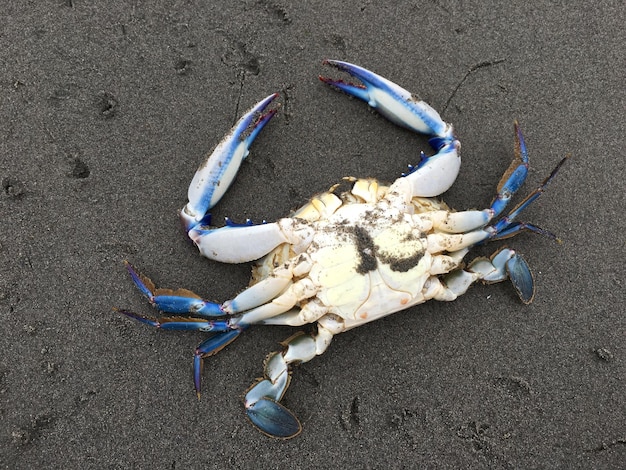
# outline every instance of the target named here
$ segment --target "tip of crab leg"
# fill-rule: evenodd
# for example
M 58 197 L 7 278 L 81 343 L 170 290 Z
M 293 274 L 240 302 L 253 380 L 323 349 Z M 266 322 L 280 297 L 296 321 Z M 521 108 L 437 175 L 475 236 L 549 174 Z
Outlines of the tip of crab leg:
M 117 312 L 133 319 L 140 322 L 158 328 L 162 326 L 159 321 L 148 318 L 130 311 L 122 309 L 114 308 L 112 309 Z
M 197 350 L 194 354 L 193 372 L 194 382 L 194 386 L 196 393 L 197 399 L 200 400 L 201 398 L 201 378 L 203 366 L 203 357 Z
M 131 278 L 136 286 L 148 299 L 152 299 L 154 287 L 149 280 L 145 279 L 142 275 L 137 272 L 130 262 L 124 259 L 124 264 Z

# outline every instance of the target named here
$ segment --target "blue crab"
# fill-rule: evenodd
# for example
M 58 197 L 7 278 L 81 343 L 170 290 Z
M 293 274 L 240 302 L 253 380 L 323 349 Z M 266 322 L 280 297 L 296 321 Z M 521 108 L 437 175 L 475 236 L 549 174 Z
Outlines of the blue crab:
M 518 215 L 542 193 L 567 157 L 562 160 L 545 181 L 512 210 L 502 216 L 509 201 L 526 179 L 529 161 L 523 134 L 515 121 L 515 156 L 500 182 L 491 205 L 483 210 L 454 211 L 434 197 L 446 191 L 455 181 L 460 167 L 460 145 L 451 128 L 433 108 L 396 84 L 362 67 L 330 59 L 323 63 L 353 76 L 359 83 L 320 77 L 323 82 L 363 101 L 396 124 L 429 136 L 435 155 L 427 156 L 422 152 L 416 165 L 388 186 L 373 179 L 344 178 L 343 182 L 316 196 L 292 214 L 273 223 L 236 224 L 227 219 L 224 228 L 211 227 L 209 211 L 229 188 L 254 139 L 277 111 L 269 105 L 279 96 L 274 93 L 250 108 L 196 172 L 188 192 L 189 201 L 179 214 L 188 235 L 206 258 L 227 263 L 255 262 L 249 287 L 234 298 L 221 303 L 212 302 L 186 289 L 160 289 L 126 262 L 131 279 L 155 308 L 170 315 L 155 319 L 124 310 L 118 311 L 143 323 L 166 330 L 201 330 L 211 335 L 194 350 L 193 373 L 196 392 L 200 398 L 202 361 L 227 346 L 251 325 L 316 325 L 311 333 L 298 332 L 282 343 L 282 350 L 270 354 L 264 362 L 264 375 L 247 390 L 244 400 L 247 417 L 261 432 L 276 438 L 292 438 L 303 429 L 297 417 L 280 402 L 290 383 L 292 365 L 308 361 L 326 351 L 334 335 L 430 300 L 451 301 L 463 294 L 473 282 L 495 283 L 510 279 L 522 303 L 531 303 L 535 287 L 529 267 L 523 257 L 510 248 L 499 249 L 491 258 L 478 258 L 466 264 L 464 258 L 472 246 L 513 236 L 525 230 L 556 238 L 551 233 L 532 224 L 517 222 Z

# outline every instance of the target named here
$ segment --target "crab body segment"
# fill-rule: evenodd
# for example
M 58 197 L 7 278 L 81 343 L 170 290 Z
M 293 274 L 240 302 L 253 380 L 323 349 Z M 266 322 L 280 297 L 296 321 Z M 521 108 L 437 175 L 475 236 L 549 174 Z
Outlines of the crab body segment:
M 404 89 L 366 69 L 344 62 L 328 60 L 324 62 L 357 78 L 361 85 L 320 76 L 323 82 L 364 101 L 393 122 L 414 131 L 430 135 L 435 154 L 429 158 L 422 153 L 418 163 L 389 186 L 372 179 L 346 178 L 328 191 L 318 195 L 288 217 L 269 224 L 234 224 L 228 218 L 224 228 L 211 227 L 209 211 L 220 199 L 231 184 L 254 139 L 275 113 L 277 109 L 266 110 L 278 94 L 269 95 L 245 114 L 196 172 L 188 192 L 189 201 L 180 216 L 189 236 L 206 258 L 229 263 L 256 261 L 250 286 L 234 298 L 222 303 L 211 302 L 187 290 L 158 289 L 127 262 L 127 268 L 135 284 L 156 308 L 170 315 L 157 320 L 124 310 L 119 311 L 133 319 L 163 329 L 208 331 L 210 335 L 194 353 L 194 384 L 199 397 L 203 360 L 229 344 L 252 324 L 301 326 L 314 323 L 316 327 L 312 334 L 298 333 L 284 342 L 282 351 L 273 353 L 265 360 L 264 375 L 246 393 L 244 402 L 248 418 L 260 431 L 273 437 L 289 438 L 301 433 L 301 424 L 280 402 L 289 384 L 292 364 L 303 363 L 326 351 L 334 335 L 432 299 L 450 301 L 461 295 L 476 281 L 491 283 L 510 279 L 522 302 L 530 304 L 535 292 L 530 268 L 521 256 L 509 248 L 500 249 L 490 258 L 479 258 L 466 265 L 463 260 L 471 246 L 508 237 L 525 230 L 555 237 L 537 226 L 517 221 L 517 215 L 541 194 L 565 160 L 561 161 L 549 177 L 509 213 L 501 217 L 506 205 L 525 180 L 528 167 L 528 155 L 522 133 L 515 122 L 515 158 L 499 184 L 493 202 L 487 209 L 455 212 L 433 197 L 445 192 L 455 180 L 460 167 L 459 144 L 450 125 L 444 122 L 436 111 Z

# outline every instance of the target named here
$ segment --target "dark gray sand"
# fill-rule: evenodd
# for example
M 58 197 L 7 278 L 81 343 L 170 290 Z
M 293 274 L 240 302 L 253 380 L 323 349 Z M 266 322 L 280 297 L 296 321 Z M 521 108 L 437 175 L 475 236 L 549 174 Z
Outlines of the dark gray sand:
M 426 468 L 624 468 L 626 464 L 626 360 L 624 176 L 626 12 L 621 1 L 556 2 L 301 2 L 170 2 L 46 0 L 36 2 L 4 1 L 0 23 L 0 450 L 1 468 Z M 521 305 L 509 284 L 476 286 L 454 303 L 432 302 L 337 336 L 326 354 L 296 369 L 285 402 L 302 420 L 304 431 L 295 441 L 274 441 L 257 432 L 245 419 L 240 396 L 262 371 L 263 357 L 293 332 L 287 328 L 255 327 L 205 364 L 202 401 L 194 398 L 190 356 L 204 334 L 159 332 L 112 312 L 112 305 L 153 314 L 127 276 L 122 263 L 127 258 L 163 287 L 187 287 L 213 299 L 229 299 L 248 283 L 249 265 L 227 266 L 203 260 L 182 234 L 177 217 L 195 168 L 243 110 L 271 92 L 281 92 L 282 109 L 258 139 L 234 186 L 214 212 L 216 218 L 275 220 L 348 174 L 392 180 L 428 146 L 426 139 L 396 127 L 317 81 L 319 73 L 339 74 L 320 65 L 324 58 L 344 59 L 372 69 L 420 95 L 453 123 L 464 148 L 461 176 L 444 197 L 455 208 L 486 207 L 513 154 L 513 119 L 521 121 L 533 163 L 524 192 L 538 184 L 567 152 L 573 155 L 546 193 L 523 217 L 558 234 L 563 244 L 525 233 L 507 243 L 525 254 L 534 271 L 538 292 L 533 305 Z M 491 253 L 497 244 L 476 251 Z

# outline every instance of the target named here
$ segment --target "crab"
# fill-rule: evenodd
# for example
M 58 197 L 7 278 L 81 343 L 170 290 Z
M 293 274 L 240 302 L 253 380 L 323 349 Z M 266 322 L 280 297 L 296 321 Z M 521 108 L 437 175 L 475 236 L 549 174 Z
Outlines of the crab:
M 169 315 L 156 319 L 125 310 L 117 311 L 142 323 L 165 330 L 200 330 L 211 334 L 194 350 L 193 373 L 195 391 L 200 398 L 202 361 L 221 350 L 252 325 L 286 325 L 296 327 L 314 323 L 311 333 L 298 332 L 283 342 L 281 350 L 270 354 L 265 360 L 263 375 L 245 392 L 244 407 L 250 422 L 266 435 L 286 439 L 298 435 L 302 429 L 299 419 L 280 402 L 290 383 L 292 367 L 324 353 L 335 335 L 429 300 L 450 301 L 465 293 L 474 282 L 495 283 L 509 279 L 523 304 L 532 302 L 535 290 L 531 270 L 522 256 L 510 248 L 500 248 L 490 258 L 480 257 L 466 264 L 464 258 L 471 247 L 530 231 L 557 239 L 553 234 L 533 224 L 516 221 L 519 214 L 543 193 L 567 157 L 562 160 L 547 178 L 518 205 L 503 216 L 506 206 L 527 177 L 529 157 L 519 124 L 515 122 L 515 157 L 499 183 L 493 202 L 484 210 L 454 211 L 435 197 L 450 189 L 460 169 L 460 144 L 451 128 L 432 107 L 398 85 L 362 67 L 338 60 L 327 60 L 323 63 L 352 76 L 358 83 L 319 76 L 323 83 L 361 100 L 394 123 L 429 137 L 435 155 L 420 154 L 418 162 L 389 186 L 374 179 L 350 177 L 315 197 L 290 215 L 273 223 L 237 224 L 227 218 L 224 228 L 212 227 L 209 210 L 217 204 L 232 183 L 255 138 L 278 110 L 270 106 L 279 94 L 271 94 L 246 112 L 198 169 L 188 190 L 188 202 L 179 214 L 188 235 L 204 257 L 224 263 L 254 262 L 250 286 L 232 299 L 217 304 L 185 289 L 160 289 L 126 261 L 126 267 L 135 285 L 154 307 Z

